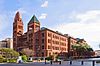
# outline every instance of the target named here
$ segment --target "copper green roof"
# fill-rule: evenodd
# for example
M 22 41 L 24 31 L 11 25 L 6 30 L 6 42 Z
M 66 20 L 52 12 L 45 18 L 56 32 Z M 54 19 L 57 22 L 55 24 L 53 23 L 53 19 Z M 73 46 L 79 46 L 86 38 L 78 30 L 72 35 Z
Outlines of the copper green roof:
M 34 14 L 33 16 L 29 22 L 32 23 L 30 22 L 35 22 L 39 23 L 39 21 Z

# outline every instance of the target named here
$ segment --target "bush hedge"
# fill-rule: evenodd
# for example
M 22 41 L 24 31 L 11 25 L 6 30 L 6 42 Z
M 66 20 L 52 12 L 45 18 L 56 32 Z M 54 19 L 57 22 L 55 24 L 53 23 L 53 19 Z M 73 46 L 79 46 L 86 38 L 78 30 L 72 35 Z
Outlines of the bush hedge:
M 9 62 L 12 63 L 16 63 L 17 61 L 17 59 L 9 59 Z
M 28 56 L 24 55 L 23 54 L 22 59 L 25 63 L 27 61 L 27 57 Z
M 0 57 L 0 63 L 2 63 L 4 59 L 4 56 L 3 58 L 1 54 Z

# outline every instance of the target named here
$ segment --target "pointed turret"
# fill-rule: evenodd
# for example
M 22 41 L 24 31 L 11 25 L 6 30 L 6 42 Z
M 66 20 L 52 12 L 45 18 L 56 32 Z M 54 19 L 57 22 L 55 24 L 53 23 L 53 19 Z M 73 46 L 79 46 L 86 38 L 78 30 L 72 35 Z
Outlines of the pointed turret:
M 28 32 L 30 30 L 34 30 L 34 32 L 36 32 L 40 30 L 40 23 L 38 19 L 37 19 L 35 15 L 33 15 L 33 16 L 29 22 L 28 25 Z
M 39 23 L 39 21 L 34 14 L 33 16 L 29 22 L 30 23 L 34 22 Z
M 21 20 L 21 17 L 19 11 L 18 11 L 15 16 L 14 20 L 16 21 L 14 22 L 19 21 Z
M 16 32 L 20 32 L 20 34 L 23 34 L 23 24 L 21 16 L 20 18 L 20 13 L 18 11 L 15 16 L 13 26 L 13 30 L 17 29 L 16 30 Z
M 21 13 L 17 12 L 14 19 L 13 26 L 13 46 L 16 51 L 17 48 L 17 44 L 18 46 L 17 40 L 18 42 L 18 37 L 23 35 L 23 24 L 22 20 L 20 16 L 20 14 Z

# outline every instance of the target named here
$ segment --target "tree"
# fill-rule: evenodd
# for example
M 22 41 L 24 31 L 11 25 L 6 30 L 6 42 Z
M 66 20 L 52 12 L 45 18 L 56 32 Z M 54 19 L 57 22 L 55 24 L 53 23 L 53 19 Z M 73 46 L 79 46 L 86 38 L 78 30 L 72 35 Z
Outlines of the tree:
M 12 49 L 6 48 L 0 48 L 0 50 L 2 54 L 2 55 L 6 60 L 7 61 L 10 59 L 17 59 L 17 58 L 19 55 L 20 54 Z
M 27 60 L 27 56 L 26 55 L 22 55 L 22 59 L 25 63 Z
M 3 58 L 1 54 L 0 57 L 0 63 L 2 63 L 4 59 L 4 56 Z
M 12 51 L 11 53 L 11 57 L 18 57 L 19 55 L 19 53 L 15 51 Z
M 77 56 L 91 56 L 91 52 L 93 52 L 93 49 L 86 43 L 81 43 L 77 44 L 73 44 L 72 46 L 72 50 L 76 51 L 77 52 Z
M 91 52 L 92 51 L 94 50 L 91 48 L 87 48 L 87 50 Z
M 58 54 L 56 53 L 51 55 L 47 58 L 51 58 L 49 59 L 56 61 L 58 57 Z
M 31 49 L 27 48 L 23 49 L 22 49 L 20 53 L 23 55 L 26 55 L 28 57 L 32 57 L 33 55 L 33 51 Z

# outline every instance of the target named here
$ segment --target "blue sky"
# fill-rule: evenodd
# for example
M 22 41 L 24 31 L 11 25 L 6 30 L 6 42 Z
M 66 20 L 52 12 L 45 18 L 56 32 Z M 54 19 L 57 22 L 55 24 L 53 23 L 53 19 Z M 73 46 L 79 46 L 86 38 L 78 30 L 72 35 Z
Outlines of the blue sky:
M 100 0 L 0 0 L 0 40 L 10 37 L 12 37 L 12 28 L 15 14 L 18 10 L 21 14 L 24 25 L 24 30 L 25 32 L 27 28 L 27 24 L 33 15 L 35 14 L 38 19 L 40 20 L 41 24 L 42 27 L 46 27 L 51 29 L 57 31 L 61 32 L 65 34 L 66 33 L 76 38 L 84 38 L 94 50 L 100 49 L 98 46 L 100 43 L 100 11 Z

